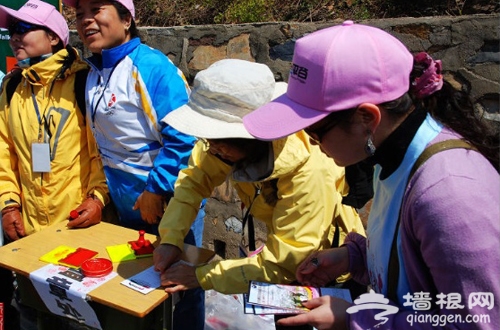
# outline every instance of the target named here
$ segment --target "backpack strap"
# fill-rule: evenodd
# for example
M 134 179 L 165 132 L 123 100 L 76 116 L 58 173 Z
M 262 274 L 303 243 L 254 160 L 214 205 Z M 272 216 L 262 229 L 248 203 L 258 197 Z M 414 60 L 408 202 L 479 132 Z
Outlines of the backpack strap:
M 340 245 L 340 227 L 337 220 L 336 222 L 335 220 L 335 229 L 334 236 L 333 238 L 331 247 L 339 247 Z
M 6 95 L 7 105 L 10 106 L 10 102 L 12 98 L 14 93 L 22 79 L 22 77 L 21 70 L 17 70 L 12 72 L 11 77 L 8 81 L 6 85 L 5 90 Z
M 396 225 L 391 247 L 389 263 L 388 265 L 387 296 L 391 301 L 397 302 L 397 290 L 399 275 L 399 262 L 397 248 L 397 240 L 401 217 L 401 208 Z M 447 140 L 436 143 L 426 148 L 418 158 L 411 170 L 408 178 L 407 185 L 413 175 L 417 170 L 421 166 L 432 156 L 435 154 L 446 150 L 460 148 L 474 150 L 478 150 L 469 143 L 461 139 L 450 139 L 452 140 Z
M 77 104 L 83 116 L 84 122 L 85 124 L 86 116 L 86 104 L 85 100 L 86 82 L 87 77 L 89 70 L 88 68 L 87 68 L 83 70 L 77 71 L 75 75 L 74 90 L 75 95 Z

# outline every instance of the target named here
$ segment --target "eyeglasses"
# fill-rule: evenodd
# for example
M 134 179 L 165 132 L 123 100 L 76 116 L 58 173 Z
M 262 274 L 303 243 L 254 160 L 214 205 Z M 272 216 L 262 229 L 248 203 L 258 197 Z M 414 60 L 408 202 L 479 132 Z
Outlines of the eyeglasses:
M 317 144 L 321 144 L 324 136 L 327 133 L 335 126 L 341 121 L 339 120 L 327 120 L 326 123 L 318 125 L 315 128 L 315 124 L 304 129 L 306 133 L 310 138 L 312 140 Z
M 19 21 L 12 23 L 8 28 L 9 35 L 12 36 L 15 34 L 17 34 L 21 35 L 31 31 L 37 30 L 44 29 L 44 27 L 22 21 Z

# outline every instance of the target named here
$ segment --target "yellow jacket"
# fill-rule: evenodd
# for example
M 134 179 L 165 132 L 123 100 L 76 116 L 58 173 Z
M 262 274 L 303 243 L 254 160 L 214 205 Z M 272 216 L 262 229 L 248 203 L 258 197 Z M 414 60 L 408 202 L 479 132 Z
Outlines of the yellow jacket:
M 60 76 L 63 61 L 68 59 L 68 51 L 64 49 L 46 59 L 22 71 L 22 77 L 8 107 L 5 90 L 0 96 L 0 209 L 13 204 L 21 205 L 22 215 L 27 236 L 50 225 L 67 220 L 71 210 L 76 208 L 89 194 L 93 194 L 105 204 L 109 201 L 108 192 L 100 157 L 90 129 L 85 124 L 84 117 L 76 102 L 74 87 L 75 73 L 87 67 L 76 52 L 77 57 L 66 71 Z M 49 173 L 33 172 L 31 144 L 39 140 L 39 128 L 42 129 L 43 139 L 50 144 L 51 169 Z M 32 96 L 34 96 L 41 116 L 46 117 L 47 125 L 40 125 Z M 8 84 L 6 80 L 3 89 Z
M 365 234 L 356 209 L 341 204 L 342 195 L 346 194 L 348 188 L 344 180 L 344 171 L 322 153 L 318 147 L 310 145 L 309 138 L 302 131 L 289 137 L 272 142 L 274 157 L 274 169 L 270 176 L 259 182 L 239 182 L 234 180 L 232 168 L 205 150 L 201 142 L 197 143 L 193 150 L 188 167 L 179 173 L 173 197 L 170 201 L 159 227 L 162 244 L 173 244 L 182 249 L 184 238 L 197 214 L 199 205 L 203 198 L 209 197 L 215 187 L 221 184 L 230 176 L 230 181 L 244 204 L 249 207 L 255 197 L 251 210 L 252 215 L 266 224 L 268 234 L 266 245 L 260 253 L 252 257 L 219 261 L 196 267 L 196 277 L 204 290 L 213 289 L 225 293 L 242 293 L 247 291 L 249 280 L 255 280 L 278 283 L 287 283 L 295 280 L 295 271 L 300 262 L 313 251 L 330 247 L 334 232 L 334 221 L 338 221 L 341 228 L 347 231 L 355 231 Z M 255 198 L 256 189 L 260 189 L 261 194 Z

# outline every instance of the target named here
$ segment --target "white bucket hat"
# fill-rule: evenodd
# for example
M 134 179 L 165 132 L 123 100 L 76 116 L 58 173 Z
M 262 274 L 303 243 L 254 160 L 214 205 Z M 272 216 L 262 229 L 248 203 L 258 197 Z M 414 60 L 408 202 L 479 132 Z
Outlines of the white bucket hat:
M 216 62 L 195 76 L 191 95 L 188 103 L 169 113 L 163 120 L 177 130 L 186 134 L 202 138 L 214 139 L 229 138 L 253 138 L 244 127 L 242 117 L 265 104 L 286 91 L 286 83 L 275 83 L 273 74 L 269 68 L 263 64 L 236 59 L 225 59 Z

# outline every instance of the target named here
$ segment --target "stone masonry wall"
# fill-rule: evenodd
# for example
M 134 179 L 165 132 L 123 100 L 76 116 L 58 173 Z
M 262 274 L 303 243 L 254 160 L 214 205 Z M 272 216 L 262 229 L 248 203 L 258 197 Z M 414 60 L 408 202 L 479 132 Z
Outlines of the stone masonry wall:
M 453 17 L 435 17 L 370 20 L 356 22 L 378 27 L 396 36 L 414 53 L 426 51 L 436 59 L 441 59 L 446 77 L 458 87 L 468 92 L 476 102 L 478 111 L 491 120 L 500 123 L 499 102 L 500 61 L 499 44 L 499 14 Z M 277 81 L 287 81 L 295 42 L 300 37 L 317 30 L 342 23 L 342 20 L 323 23 L 302 23 L 282 22 L 228 25 L 187 26 L 163 28 L 143 27 L 140 31 L 143 41 L 147 44 L 162 51 L 183 71 L 190 83 L 198 71 L 206 68 L 215 61 L 226 58 L 236 58 L 263 63 L 269 66 L 273 72 Z M 237 246 L 241 237 L 238 224 L 242 217 L 238 199 L 233 190 L 224 185 L 215 190 L 207 205 L 207 215 L 205 223 L 205 246 L 214 249 L 223 257 L 234 257 L 237 252 Z M 257 225 L 257 239 L 261 242 L 265 242 L 265 226 Z M 71 43 L 85 51 L 76 33 L 72 30 Z M 362 220 L 366 220 L 366 210 L 362 210 Z
M 490 118 L 498 120 L 499 82 L 500 74 L 499 31 L 499 14 L 453 17 L 435 17 L 368 20 L 357 22 L 378 27 L 396 36 L 413 52 L 426 51 L 436 59 L 441 59 L 448 79 L 454 80 L 458 86 L 469 92 L 473 99 L 477 100 Z M 141 37 L 145 43 L 162 51 L 182 70 L 190 82 L 199 71 L 208 67 L 211 63 L 224 58 L 236 58 L 263 63 L 269 66 L 274 73 L 277 81 L 287 81 L 295 40 L 316 30 L 343 23 L 339 20 L 326 23 L 298 23 L 282 22 L 229 25 L 186 26 L 161 28 L 149 27 L 140 28 Z M 71 39 L 72 44 L 83 49 L 76 33 L 72 30 Z

